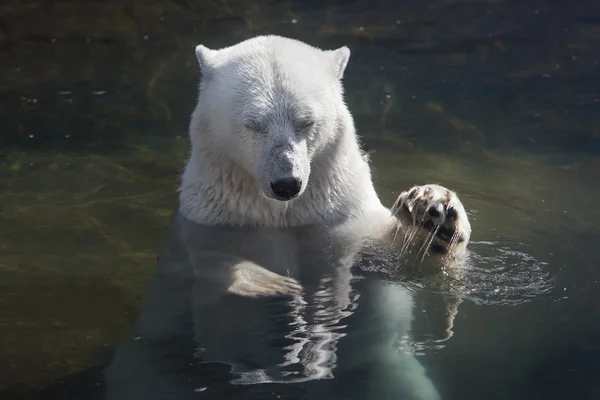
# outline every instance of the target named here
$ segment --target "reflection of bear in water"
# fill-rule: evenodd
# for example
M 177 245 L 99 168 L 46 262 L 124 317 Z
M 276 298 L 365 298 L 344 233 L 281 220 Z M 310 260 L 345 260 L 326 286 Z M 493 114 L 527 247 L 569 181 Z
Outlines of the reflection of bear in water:
M 200 373 L 182 372 L 188 363 L 197 364 L 199 359 L 190 360 L 193 347 L 201 347 L 200 360 L 228 363 L 234 372 L 233 384 L 313 381 L 340 375 L 368 366 L 365 396 L 375 399 L 433 399 L 440 398 L 421 365 L 411 355 L 398 349 L 410 330 L 413 298 L 404 288 L 366 279 L 357 283 L 357 291 L 351 290 L 351 266 L 360 261 L 362 249 L 368 249 L 385 266 L 403 258 L 428 271 L 459 268 L 471 233 L 465 210 L 455 193 L 438 185 L 419 186 L 402 193 L 390 210 L 381 205 L 373 186 L 369 166 L 360 150 L 351 116 L 344 102 L 341 79 L 349 58 L 348 48 L 325 52 L 294 40 L 264 35 L 221 50 L 196 49 L 203 76 L 198 103 L 190 125 L 192 149 L 181 187 L 180 214 L 174 220 L 172 234 L 147 293 L 147 301 L 135 331 L 141 339 L 120 349 L 108 371 L 108 399 L 181 399 L 195 396 L 198 382 L 211 382 L 203 396 L 219 396 L 219 384 Z M 332 399 L 340 396 L 333 381 L 322 380 L 310 397 Z M 180 356 L 165 360 L 174 341 L 195 338 Z

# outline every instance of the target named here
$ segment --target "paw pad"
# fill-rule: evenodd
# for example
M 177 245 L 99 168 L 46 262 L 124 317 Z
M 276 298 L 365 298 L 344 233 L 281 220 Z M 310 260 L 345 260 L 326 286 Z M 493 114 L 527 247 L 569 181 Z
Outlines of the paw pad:
M 419 227 L 434 234 L 437 239 L 431 246 L 438 246 L 429 248 L 434 252 L 442 253 L 447 247 L 465 240 L 460 227 L 461 223 L 459 220 L 460 212 L 456 207 L 461 207 L 459 200 L 451 191 L 438 185 L 415 186 L 408 191 L 401 194 L 392 210 L 396 217 L 416 227 Z
M 434 218 L 439 218 L 441 217 L 441 213 L 437 210 L 434 208 L 430 208 L 428 212 L 431 217 Z
M 450 221 L 456 220 L 457 216 L 457 212 L 455 208 L 453 207 L 449 207 L 447 210 L 446 215 L 446 219 L 448 219 Z

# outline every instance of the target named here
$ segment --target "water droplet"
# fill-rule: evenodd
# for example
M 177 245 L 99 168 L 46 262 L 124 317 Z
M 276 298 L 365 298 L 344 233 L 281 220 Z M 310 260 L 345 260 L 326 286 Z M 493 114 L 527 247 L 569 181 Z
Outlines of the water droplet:
M 199 348 L 198 350 L 197 348 L 193 354 L 194 357 L 199 358 L 201 357 L 201 354 L 205 352 L 205 349 L 203 348 Z

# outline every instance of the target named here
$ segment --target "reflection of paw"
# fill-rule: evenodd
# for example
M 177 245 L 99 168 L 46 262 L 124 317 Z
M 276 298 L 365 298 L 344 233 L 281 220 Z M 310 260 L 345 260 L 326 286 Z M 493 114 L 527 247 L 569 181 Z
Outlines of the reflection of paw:
M 406 225 L 421 228 L 434 234 L 429 251 L 436 253 L 446 253 L 460 244 L 466 245 L 470 237 L 471 229 L 466 212 L 456 193 L 434 183 L 421 186 L 416 186 L 401 194 L 391 210 L 393 215 Z
M 227 291 L 240 295 L 250 297 L 273 296 L 294 296 L 301 293 L 302 287 L 295 279 L 277 274 L 248 261 L 235 266 L 232 283 Z

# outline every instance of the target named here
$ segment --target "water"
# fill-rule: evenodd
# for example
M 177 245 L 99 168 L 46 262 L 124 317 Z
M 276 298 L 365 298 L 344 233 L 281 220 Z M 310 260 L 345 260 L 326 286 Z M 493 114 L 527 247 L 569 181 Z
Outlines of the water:
M 385 322 L 390 318 L 372 299 L 380 293 L 395 292 L 399 304 L 413 304 L 410 331 L 399 344 L 426 368 L 427 375 L 444 399 L 600 399 L 598 356 L 600 352 L 598 242 L 600 236 L 597 177 L 600 170 L 599 63 L 600 10 L 595 2 L 439 1 L 422 2 L 262 2 L 194 3 L 185 1 L 130 3 L 107 1 L 84 6 L 68 2 L 4 2 L 0 9 L 0 84 L 2 132 L 0 146 L 0 398 L 101 399 L 111 386 L 103 372 L 131 350 L 131 363 L 120 376 L 135 373 L 145 387 L 167 386 L 178 398 L 367 398 L 370 376 L 388 384 L 397 378 L 385 364 L 386 354 L 377 353 L 377 339 L 386 340 Z M 377 187 L 385 203 L 390 205 L 400 191 L 415 183 L 438 182 L 459 192 L 474 229 L 463 283 L 439 276 L 423 280 L 388 275 L 382 263 L 366 258 L 353 269 L 351 303 L 344 309 L 325 296 L 303 308 L 322 311 L 322 320 L 291 326 L 295 309 L 278 300 L 251 302 L 227 299 L 197 310 L 206 327 L 241 323 L 220 353 L 192 335 L 193 319 L 166 306 L 165 316 L 177 321 L 156 325 L 170 331 L 171 339 L 156 343 L 136 334 L 149 293 L 157 281 L 157 255 L 173 241 L 177 180 L 187 156 L 186 128 L 194 101 L 198 72 L 192 48 L 199 42 L 215 48 L 261 33 L 280 33 L 328 48 L 349 44 L 352 54 L 345 81 L 348 102 L 367 149 L 371 151 Z M 249 369 L 276 365 L 284 356 L 284 347 L 308 338 L 309 345 L 324 342 L 324 361 L 303 366 L 293 363 L 270 375 L 293 371 L 307 379 L 281 384 L 231 386 L 226 363 L 233 352 Z M 181 278 L 179 291 L 164 289 L 165 298 L 175 301 L 191 281 Z M 284 339 L 289 326 L 321 327 L 322 332 L 299 331 Z

